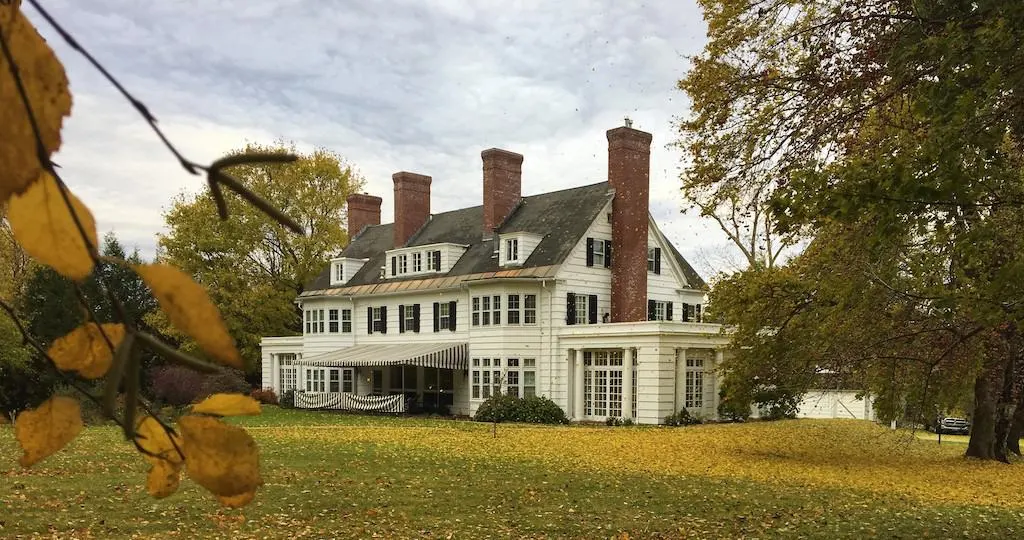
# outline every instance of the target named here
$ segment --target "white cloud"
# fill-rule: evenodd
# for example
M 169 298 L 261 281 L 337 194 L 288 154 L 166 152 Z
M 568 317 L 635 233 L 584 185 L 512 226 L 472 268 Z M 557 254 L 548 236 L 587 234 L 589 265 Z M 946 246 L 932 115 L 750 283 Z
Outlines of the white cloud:
M 297 0 L 158 2 L 64 0 L 47 2 L 46 7 L 154 113 L 171 139 L 191 160 L 207 162 L 247 141 L 269 142 L 278 136 L 294 140 L 303 150 L 321 145 L 346 157 L 367 178 L 367 191 L 384 197 L 384 220 L 392 219 L 392 173 L 405 169 L 433 176 L 433 211 L 438 212 L 481 203 L 481 150 L 495 146 L 525 154 L 523 190 L 525 195 L 606 180 L 607 148 L 605 133 L 629 114 L 638 128 L 652 132 L 651 209 L 666 234 L 707 278 L 714 271 L 714 257 L 731 252 L 723 235 L 709 222 L 679 212 L 683 204 L 678 189 L 679 150 L 665 148 L 674 138 L 671 119 L 683 113 L 686 99 L 673 87 L 688 66 L 683 54 L 696 54 L 704 44 L 704 28 L 696 3 L 528 2 L 481 1 L 301 2 Z M 163 222 L 161 213 L 178 192 L 203 189 L 203 179 L 186 174 L 127 103 L 26 6 L 67 67 L 75 97 L 73 116 L 66 125 L 64 146 L 56 158 L 70 184 L 92 208 L 103 231 L 115 229 L 125 242 L 151 254 Z

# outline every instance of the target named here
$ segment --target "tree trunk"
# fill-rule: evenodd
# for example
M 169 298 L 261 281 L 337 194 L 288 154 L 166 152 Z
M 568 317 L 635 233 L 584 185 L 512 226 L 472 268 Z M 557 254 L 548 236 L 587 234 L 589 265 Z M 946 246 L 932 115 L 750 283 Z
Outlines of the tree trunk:
M 1017 406 L 1007 438 L 1007 445 L 1008 451 L 1012 452 L 1018 456 L 1021 456 L 1020 441 L 1021 437 L 1024 437 L 1024 395 L 1022 395 L 1018 401 Z
M 987 369 L 976 378 L 974 393 L 974 404 L 970 437 L 965 456 L 988 460 L 995 459 L 995 429 L 997 404 L 995 388 L 997 388 L 992 379 L 998 376 L 998 370 Z

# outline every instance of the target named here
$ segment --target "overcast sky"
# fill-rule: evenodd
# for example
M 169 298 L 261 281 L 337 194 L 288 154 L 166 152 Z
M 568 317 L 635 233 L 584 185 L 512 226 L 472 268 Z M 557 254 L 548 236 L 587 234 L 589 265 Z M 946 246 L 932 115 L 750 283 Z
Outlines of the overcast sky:
M 393 172 L 405 170 L 432 175 L 432 209 L 435 213 L 482 203 L 480 150 L 496 146 L 524 154 L 523 193 L 527 195 L 607 180 L 607 129 L 620 126 L 627 114 L 638 128 L 653 133 L 650 208 L 663 230 L 706 279 L 728 262 L 731 248 L 715 224 L 681 213 L 678 172 L 684 156 L 669 144 L 674 140 L 673 119 L 686 111 L 687 99 L 674 86 L 689 67 L 685 55 L 699 53 L 705 41 L 705 25 L 694 1 L 619 2 L 588 0 L 517 2 L 465 1 L 191 0 L 44 0 L 43 5 L 152 111 L 175 144 L 192 160 L 205 163 L 249 141 L 268 143 L 279 137 L 293 141 L 304 151 L 320 145 L 345 156 L 366 180 L 366 191 L 383 197 L 383 222 L 393 220 Z M 92 209 L 102 233 L 114 230 L 124 243 L 152 257 L 165 210 L 178 192 L 203 190 L 202 179 L 185 174 L 131 107 L 26 4 L 24 8 L 66 64 L 74 99 L 72 115 L 65 123 L 63 147 L 55 157 L 67 182 Z

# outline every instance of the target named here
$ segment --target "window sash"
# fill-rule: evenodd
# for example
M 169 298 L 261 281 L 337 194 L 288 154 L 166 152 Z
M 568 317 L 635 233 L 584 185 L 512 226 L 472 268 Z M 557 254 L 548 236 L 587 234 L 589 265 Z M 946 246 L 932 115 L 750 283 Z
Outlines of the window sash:
M 526 294 L 524 297 L 523 322 L 525 324 L 536 324 L 537 320 L 536 315 L 536 295 L 530 294 Z
M 339 309 L 331 309 L 328 311 L 329 319 L 329 323 L 328 328 L 329 332 L 334 333 L 338 333 L 339 329 Z
M 494 295 L 492 302 L 492 324 L 497 325 L 501 324 L 501 295 Z
M 382 332 L 383 328 L 382 307 L 374 307 L 372 313 L 372 324 L 374 332 Z
M 341 329 L 342 333 L 352 333 L 352 309 L 342 309 L 341 312 Z
M 592 251 L 593 255 L 593 265 L 596 267 L 603 267 L 605 262 L 604 242 L 603 240 L 595 239 L 593 242 L 593 247 Z
M 412 262 L 413 272 L 420 272 L 422 268 L 422 253 L 412 253 Z
M 586 324 L 589 322 L 588 317 L 589 313 L 588 304 L 588 296 L 581 294 L 575 294 L 575 324 Z
M 450 318 L 450 306 L 448 302 L 442 302 L 438 304 L 439 313 L 438 316 L 438 325 L 439 329 L 450 329 L 450 324 L 449 320 Z

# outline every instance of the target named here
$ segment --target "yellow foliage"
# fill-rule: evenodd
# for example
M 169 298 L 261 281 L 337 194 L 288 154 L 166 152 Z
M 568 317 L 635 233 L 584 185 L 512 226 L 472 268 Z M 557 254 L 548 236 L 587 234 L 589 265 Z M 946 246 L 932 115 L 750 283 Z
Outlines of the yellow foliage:
M 227 498 L 229 503 L 238 503 L 245 500 L 244 495 L 253 494 L 263 482 L 260 472 L 258 449 L 252 437 L 242 428 L 225 424 L 217 419 L 203 416 L 185 415 L 179 421 L 179 428 L 185 442 L 186 470 L 189 477 L 218 497 Z
M 103 376 L 110 368 L 113 356 L 110 345 L 116 348 L 124 338 L 125 328 L 123 324 L 106 323 L 99 325 L 91 322 L 83 325 L 55 341 L 49 349 L 48 353 L 58 368 L 65 371 L 76 371 L 83 377 L 90 379 L 95 379 Z M 104 333 L 110 340 L 109 346 L 104 337 Z
M 83 280 L 92 272 L 93 259 L 60 192 L 61 188 L 56 179 L 48 173 L 41 173 L 38 181 L 32 184 L 23 194 L 12 196 L 8 212 L 8 218 L 13 235 L 26 252 L 38 261 L 50 266 L 59 273 L 76 280 Z M 89 209 L 69 191 L 67 195 L 93 249 L 98 245 L 95 222 Z
M 60 132 L 64 117 L 70 114 L 72 101 L 64 68 L 49 46 L 20 10 L 20 0 L 0 6 L 0 30 L 17 67 L 36 122 L 47 158 L 61 146 Z M 37 141 L 20 93 L 4 56 L 0 56 L 0 145 L 0 206 L 14 193 L 21 193 L 40 176 L 42 170 L 37 151 Z
M 177 490 L 180 480 L 179 476 L 181 465 L 160 460 L 156 460 L 149 471 L 146 484 L 147 492 L 150 496 L 158 499 L 166 497 L 172 494 Z
M 223 416 L 259 415 L 261 411 L 260 403 L 256 400 L 248 396 L 240 394 L 215 394 L 205 399 L 191 408 L 194 413 L 202 413 Z
M 18 415 L 15 424 L 15 435 L 24 452 L 19 463 L 24 467 L 29 467 L 59 450 L 76 437 L 83 427 L 79 402 L 67 396 L 54 396 L 35 409 L 24 411 Z
M 204 351 L 225 364 L 240 369 L 244 367 L 233 338 L 229 334 L 219 311 L 210 299 L 204 288 L 179 269 L 165 264 L 143 264 L 133 266 L 153 292 L 162 310 L 174 326 L 194 338 Z
M 178 451 L 183 445 L 180 435 L 168 433 L 155 418 L 146 415 L 138 425 L 136 429 L 139 446 L 151 455 L 142 454 L 147 460 L 154 464 L 162 462 L 167 462 L 180 465 L 183 461 L 183 457 Z

